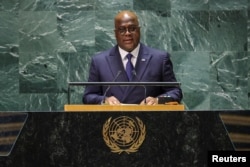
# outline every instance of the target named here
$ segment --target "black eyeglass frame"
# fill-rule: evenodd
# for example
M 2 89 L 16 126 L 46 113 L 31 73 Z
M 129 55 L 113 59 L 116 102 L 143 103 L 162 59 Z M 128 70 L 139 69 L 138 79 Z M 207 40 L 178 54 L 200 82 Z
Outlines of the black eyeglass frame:
M 135 33 L 136 31 L 136 30 L 140 29 L 140 26 L 132 25 L 131 26 L 125 27 L 119 27 L 116 29 L 114 30 L 118 32 L 119 32 L 120 35 L 124 35 L 128 32 L 131 33 Z

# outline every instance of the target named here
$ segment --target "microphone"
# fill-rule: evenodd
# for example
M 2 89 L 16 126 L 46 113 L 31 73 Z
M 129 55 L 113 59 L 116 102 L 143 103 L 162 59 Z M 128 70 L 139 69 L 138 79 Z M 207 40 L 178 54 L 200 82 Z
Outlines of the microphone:
M 103 95 L 103 98 L 101 104 L 104 104 L 105 102 L 105 98 L 107 93 L 111 87 L 111 85 L 109 85 L 105 91 Z M 120 75 L 122 71 L 120 70 L 119 70 L 114 78 L 112 82 L 115 82 Z
M 147 93 L 145 85 L 141 85 L 144 89 L 144 104 L 146 104 L 146 95 Z M 138 78 L 135 70 L 132 71 L 133 74 L 136 78 L 138 82 L 140 82 L 139 78 Z

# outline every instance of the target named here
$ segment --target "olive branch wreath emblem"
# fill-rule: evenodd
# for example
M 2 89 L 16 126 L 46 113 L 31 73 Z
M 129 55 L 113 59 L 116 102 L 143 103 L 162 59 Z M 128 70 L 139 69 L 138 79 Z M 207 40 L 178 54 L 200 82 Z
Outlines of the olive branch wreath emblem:
M 137 117 L 136 118 L 140 131 L 140 134 L 138 138 L 134 143 L 129 146 L 129 148 L 124 149 L 120 147 L 114 142 L 111 139 L 110 141 L 110 136 L 108 135 L 109 129 L 111 122 L 112 117 L 111 117 L 104 123 L 102 132 L 103 134 L 103 138 L 106 144 L 111 150 L 111 152 L 121 154 L 122 152 L 126 152 L 128 154 L 132 153 L 137 152 L 139 148 L 143 142 L 145 138 L 146 133 L 146 129 L 145 126 L 141 120 Z

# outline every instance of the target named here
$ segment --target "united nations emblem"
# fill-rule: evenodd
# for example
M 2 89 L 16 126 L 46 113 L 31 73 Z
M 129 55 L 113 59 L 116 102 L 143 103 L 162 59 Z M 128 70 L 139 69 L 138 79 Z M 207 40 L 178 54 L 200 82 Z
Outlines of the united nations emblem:
M 103 138 L 106 144 L 111 150 L 111 152 L 117 153 L 119 154 L 123 152 L 125 152 L 129 154 L 135 152 L 137 152 L 139 147 L 140 147 L 144 140 L 145 139 L 146 131 L 145 125 L 143 123 L 137 116 L 135 120 L 126 116 L 122 116 L 112 120 L 111 116 L 105 123 L 104 122 L 102 134 L 103 132 Z

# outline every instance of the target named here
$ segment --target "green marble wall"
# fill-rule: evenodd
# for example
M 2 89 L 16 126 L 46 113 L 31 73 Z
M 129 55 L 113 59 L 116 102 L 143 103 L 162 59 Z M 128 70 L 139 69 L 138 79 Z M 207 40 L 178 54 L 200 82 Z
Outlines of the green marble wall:
M 250 109 L 250 61 L 249 56 L 250 40 L 249 36 L 250 30 L 249 14 L 250 0 L 159 0 L 155 1 L 145 0 L 0 0 L 0 107 L 0 111 L 63 111 L 63 106 L 67 101 L 67 81 L 86 81 L 88 76 L 89 61 L 93 54 L 111 47 L 116 43 L 113 32 L 113 17 L 119 10 L 126 9 L 134 10 L 138 14 L 141 25 L 142 42 L 152 47 L 165 50 L 171 53 L 175 71 L 178 81 L 182 82 L 182 87 L 184 94 L 183 102 L 189 110 Z M 83 88 L 73 87 L 71 101 L 75 103 L 81 103 Z

